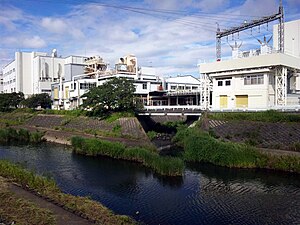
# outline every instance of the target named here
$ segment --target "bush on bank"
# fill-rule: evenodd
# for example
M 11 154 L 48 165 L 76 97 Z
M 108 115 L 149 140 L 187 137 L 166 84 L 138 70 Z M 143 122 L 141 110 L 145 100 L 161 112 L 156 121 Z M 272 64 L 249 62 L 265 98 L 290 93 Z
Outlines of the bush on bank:
M 4 128 L 0 129 L 0 143 L 3 144 L 18 143 L 26 144 L 29 143 L 39 143 L 43 141 L 43 139 L 44 133 L 38 131 L 34 132 L 29 132 L 28 130 L 24 129 L 17 130 L 13 128 L 9 127 L 8 128 Z
M 94 221 L 98 224 L 117 224 L 115 225 L 137 224 L 129 216 L 116 215 L 110 210 L 99 203 L 92 200 L 86 197 L 73 196 L 68 194 L 62 193 L 57 186 L 54 180 L 49 178 L 44 177 L 37 175 L 30 171 L 23 168 L 19 165 L 14 164 L 4 160 L 0 160 L 0 176 L 10 179 L 10 180 L 19 184 L 26 189 L 30 189 L 42 196 L 49 199 L 70 210 Z
M 241 168 L 263 168 L 287 171 L 300 173 L 300 157 L 292 156 L 278 156 L 266 154 L 263 154 L 253 147 L 243 144 L 222 141 L 212 137 L 209 133 L 201 131 L 197 128 L 189 128 L 178 132 L 174 139 L 177 142 L 184 147 L 184 155 L 183 153 L 184 160 L 194 162 L 207 162 L 222 166 Z
M 71 143 L 74 149 L 74 153 L 81 154 L 92 156 L 97 156 L 99 155 L 104 156 L 108 156 L 117 159 L 121 159 L 133 161 L 141 163 L 145 166 L 152 168 L 156 172 L 162 175 L 173 176 L 182 176 L 184 168 L 184 163 L 182 159 L 171 157 L 162 157 L 155 153 L 143 148 L 137 147 L 127 147 L 123 144 L 118 142 L 112 142 L 96 139 L 89 139 L 76 136 L 71 138 Z

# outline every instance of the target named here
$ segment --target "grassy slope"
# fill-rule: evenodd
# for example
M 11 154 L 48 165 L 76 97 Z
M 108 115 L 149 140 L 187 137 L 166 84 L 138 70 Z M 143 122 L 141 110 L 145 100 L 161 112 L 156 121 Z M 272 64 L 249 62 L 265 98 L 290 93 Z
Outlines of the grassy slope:
M 264 168 L 295 172 L 300 173 L 300 158 L 295 156 L 273 156 L 261 153 L 253 147 L 243 144 L 228 142 L 224 142 L 211 136 L 206 132 L 200 131 L 199 128 L 191 128 L 187 129 L 183 129 L 178 132 L 174 140 L 176 141 L 184 147 L 184 154 L 183 156 L 186 161 L 202 162 L 207 162 L 222 166 L 242 168 Z
M 26 189 L 30 189 L 44 197 L 45 197 L 57 203 L 70 210 L 80 214 L 85 217 L 95 221 L 100 224 L 135 224 L 135 222 L 130 218 L 126 216 L 115 215 L 112 211 L 108 209 L 99 203 L 85 197 L 74 196 L 67 194 L 61 192 L 53 180 L 40 176 L 36 175 L 32 172 L 25 169 L 18 165 L 13 164 L 7 161 L 0 160 L 0 176 L 2 176 L 10 179 L 11 181 L 16 182 Z

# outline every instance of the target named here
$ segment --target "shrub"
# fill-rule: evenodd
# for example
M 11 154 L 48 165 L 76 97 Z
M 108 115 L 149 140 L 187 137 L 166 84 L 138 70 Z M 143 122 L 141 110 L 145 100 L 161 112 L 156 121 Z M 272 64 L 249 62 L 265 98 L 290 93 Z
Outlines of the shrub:
M 153 131 L 148 131 L 147 134 L 148 138 L 151 140 L 155 139 L 157 136 L 157 132 Z
M 145 166 L 152 168 L 154 171 L 163 175 L 172 176 L 181 176 L 183 172 L 184 168 L 184 164 L 182 160 L 178 158 L 166 157 L 161 157 L 156 153 L 140 147 L 130 148 L 126 147 L 124 144 L 117 142 L 112 142 L 96 139 L 90 139 L 79 137 L 72 137 L 71 142 L 75 153 L 87 155 L 92 156 L 97 156 L 99 155 L 112 157 L 112 158 L 128 160 L 137 162 L 141 163 Z

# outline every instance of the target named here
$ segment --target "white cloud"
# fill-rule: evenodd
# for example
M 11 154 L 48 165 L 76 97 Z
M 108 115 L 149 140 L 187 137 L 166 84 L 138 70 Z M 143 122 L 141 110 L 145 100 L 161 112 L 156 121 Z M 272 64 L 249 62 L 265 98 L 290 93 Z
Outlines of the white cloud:
M 45 17 L 27 14 L 16 8 L 10 8 L 11 15 L 0 6 L 0 28 L 4 31 L 0 41 L 0 45 L 8 49 L 6 55 L 2 58 L 12 57 L 16 48 L 28 48 L 34 50 L 50 52 L 51 48 L 57 48 L 60 54 L 64 56 L 71 55 L 100 55 L 113 66 L 119 57 L 132 53 L 136 55 L 140 65 L 157 67 L 158 74 L 173 74 L 198 73 L 197 63 L 199 59 L 215 59 L 215 36 L 216 22 L 219 22 L 222 28 L 234 26 L 253 16 L 261 16 L 276 13 L 278 9 L 278 0 L 245 0 L 237 6 L 229 8 L 230 0 L 144 0 L 144 2 L 135 2 L 135 7 L 150 9 L 145 13 L 136 13 L 111 7 L 105 7 L 97 3 L 77 5 L 64 15 L 49 15 Z M 230 54 L 230 49 L 223 39 L 222 51 L 224 56 Z M 169 10 L 170 14 L 157 14 L 150 10 Z M 212 14 L 199 14 L 193 17 L 191 12 L 197 13 L 200 9 L 204 12 L 216 12 Z M 249 35 L 241 35 L 241 37 L 249 38 Z M 245 41 L 243 47 L 249 46 Z M 290 0 L 294 2 L 299 0 Z
M 229 3 L 229 0 L 200 0 L 200 1 L 197 6 L 203 11 L 205 12 L 218 11 L 222 8 L 220 7 L 226 8 L 225 5 L 226 7 Z
M 43 18 L 41 22 L 41 25 L 49 31 L 55 33 L 59 33 L 61 34 L 65 32 L 68 27 L 66 23 L 62 20 L 61 19 L 53 18 L 45 17 L 47 18 Z

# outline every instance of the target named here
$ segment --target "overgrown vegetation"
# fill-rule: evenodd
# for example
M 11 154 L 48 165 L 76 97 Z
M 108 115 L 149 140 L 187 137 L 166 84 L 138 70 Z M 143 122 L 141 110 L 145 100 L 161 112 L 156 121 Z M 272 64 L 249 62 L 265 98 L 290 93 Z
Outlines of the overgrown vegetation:
M 111 123 L 121 118 L 128 117 L 134 117 L 134 112 L 132 111 L 128 111 L 130 112 L 116 112 L 109 115 L 105 118 L 105 121 Z
M 73 196 L 68 194 L 62 193 L 52 179 L 44 177 L 37 175 L 32 172 L 25 169 L 18 165 L 13 164 L 7 161 L 0 160 L 0 176 L 8 178 L 12 181 L 20 184 L 23 188 L 32 190 L 38 194 L 53 201 L 66 208 L 82 216 L 94 221 L 98 224 L 120 224 L 124 225 L 129 224 L 136 224 L 130 217 L 124 216 L 116 215 L 111 211 L 99 203 L 92 200 L 86 197 Z
M 12 93 L 1 93 L 0 96 L 0 111 L 3 112 L 11 111 L 18 108 L 21 101 L 24 100 L 24 94 L 21 92 L 18 93 L 14 92 Z
M 267 110 L 269 111 L 259 112 L 238 112 L 218 113 L 208 113 L 207 116 L 209 119 L 224 120 L 246 120 L 251 121 L 272 122 L 300 122 L 300 114 L 296 114 L 280 112 L 273 110 Z
M 75 153 L 87 155 L 92 156 L 97 156 L 99 155 L 104 156 L 108 156 L 117 159 L 121 159 L 133 161 L 141 163 L 145 166 L 152 168 L 156 172 L 162 175 L 173 176 L 182 176 L 184 168 L 184 163 L 181 159 L 177 158 L 169 157 L 163 157 L 159 156 L 156 152 L 152 152 L 147 149 L 138 147 L 127 147 L 123 144 L 118 142 L 112 142 L 96 139 L 90 139 L 79 137 L 74 137 L 70 140 L 72 145 Z
M 38 131 L 34 132 L 29 132 L 28 130 L 24 129 L 17 130 L 13 128 L 9 127 L 5 128 L 0 129 L 0 143 L 2 144 L 19 143 L 23 144 L 32 143 L 39 143 L 43 141 L 43 139 L 44 133 Z
M 261 153 L 253 147 L 248 145 L 223 141 L 215 138 L 208 133 L 199 130 L 199 128 L 190 128 L 179 130 L 174 139 L 179 145 L 183 146 L 184 150 L 183 156 L 185 161 L 200 162 L 207 162 L 222 166 L 242 168 L 264 168 L 288 171 L 300 173 L 300 157 L 292 156 L 278 156 Z
M 42 94 L 34 94 L 29 97 L 25 99 L 20 102 L 21 105 L 31 109 L 35 109 L 39 107 L 43 109 L 50 108 L 51 108 L 51 104 L 52 102 L 49 94 L 45 93 L 40 93 Z
M 43 114 L 58 115 L 64 115 L 73 117 L 86 116 L 86 111 L 82 110 L 57 110 L 48 109 L 38 112 Z
M 154 131 L 148 131 L 147 134 L 148 138 L 151 140 L 155 139 L 156 138 L 158 133 Z
M 40 224 L 47 225 L 51 225 L 56 224 L 55 218 L 53 214 L 50 210 L 44 209 L 39 207 L 33 203 L 27 200 L 20 198 L 16 196 L 11 192 L 7 191 L 3 192 L 1 190 L 0 195 L 0 221 L 4 220 L 9 222 L 9 224 L 13 224 L 13 222 L 17 224 L 21 224 L 40 225 Z

